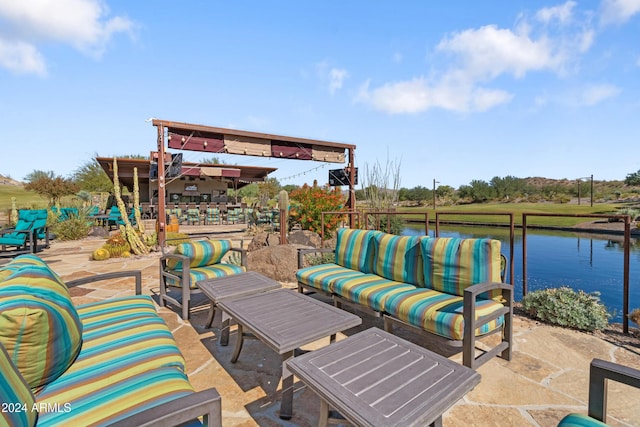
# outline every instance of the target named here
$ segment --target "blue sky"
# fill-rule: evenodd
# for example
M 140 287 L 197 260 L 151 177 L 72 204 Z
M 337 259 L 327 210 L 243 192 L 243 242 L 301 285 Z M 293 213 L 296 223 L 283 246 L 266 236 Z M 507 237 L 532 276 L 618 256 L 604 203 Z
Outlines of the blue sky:
M 495 176 L 578 178 L 594 175 L 595 180 L 619 180 L 640 169 L 637 147 L 640 134 L 640 0 L 566 1 L 348 1 L 181 1 L 134 2 L 117 0 L 0 0 L 0 122 L 3 132 L 0 173 L 19 180 L 35 169 L 68 176 L 96 155 L 144 154 L 156 148 L 156 130 L 146 119 L 153 118 L 355 144 L 361 180 L 378 163 L 383 167 L 388 161 L 401 165 L 401 187 L 432 186 L 433 180 L 456 188 L 475 179 L 489 180 Z M 222 154 L 220 158 L 227 163 L 274 167 L 281 184 L 326 183 L 328 171 L 341 165 Z M 204 153 L 185 152 L 186 160 L 201 161 Z

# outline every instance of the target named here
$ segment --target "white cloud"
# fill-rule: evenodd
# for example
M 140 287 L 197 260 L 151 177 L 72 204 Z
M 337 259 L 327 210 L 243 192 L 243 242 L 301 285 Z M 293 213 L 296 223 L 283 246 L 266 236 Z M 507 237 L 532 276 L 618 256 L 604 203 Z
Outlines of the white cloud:
M 134 24 L 128 18 L 119 16 L 108 18 L 109 11 L 104 2 L 100 0 L 32 0 L 26 1 L 0 0 L 0 19 L 6 23 L 12 36 L 12 40 L 4 42 L 17 45 L 30 45 L 34 51 L 35 57 L 39 56 L 41 60 L 41 66 L 44 67 L 44 60 L 37 49 L 37 43 L 48 41 L 67 44 L 80 51 L 97 58 L 101 57 L 107 45 L 116 33 L 129 33 L 133 32 Z M 33 72 L 26 63 L 25 66 L 13 71 Z M 4 63 L 8 59 L 3 52 L 0 63 Z
M 336 92 L 335 91 L 342 88 L 344 80 L 349 77 L 349 73 L 344 69 L 333 68 L 328 72 L 329 82 L 329 90 L 332 95 Z
M 549 23 L 553 21 L 557 21 L 561 24 L 566 24 L 570 22 L 572 18 L 573 13 L 573 9 L 576 5 L 576 2 L 572 1 L 568 1 L 562 5 L 551 7 L 543 8 L 539 10 L 536 14 L 536 18 L 540 21 L 544 23 Z
M 602 4 L 601 17 L 601 23 L 605 25 L 610 24 L 621 24 L 627 21 L 634 15 L 640 12 L 640 0 L 604 0 Z
M 0 38 L 0 66 L 16 73 L 24 73 L 42 75 L 46 75 L 46 67 L 42 56 L 33 45 L 24 42 L 4 40 Z
M 580 105 L 588 106 L 592 106 L 597 104 L 609 98 L 615 97 L 621 92 L 620 88 L 613 85 L 607 84 L 602 84 L 600 85 L 591 85 L 585 88 L 580 97 L 579 102 Z

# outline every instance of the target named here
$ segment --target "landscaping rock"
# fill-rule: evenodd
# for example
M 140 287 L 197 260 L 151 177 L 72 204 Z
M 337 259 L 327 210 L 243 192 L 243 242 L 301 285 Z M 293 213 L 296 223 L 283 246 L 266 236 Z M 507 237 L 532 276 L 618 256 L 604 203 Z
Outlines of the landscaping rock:
M 297 261 L 297 249 L 305 246 L 299 245 L 277 245 L 265 247 L 249 252 L 247 256 L 248 270 L 257 272 L 271 278 L 276 281 L 289 283 L 297 281 L 295 274 L 298 268 Z
M 247 248 L 248 252 L 254 251 L 268 246 L 275 246 L 280 245 L 280 238 L 279 234 L 276 234 L 263 232 L 256 235 L 249 244 Z
M 288 244 L 295 244 L 317 248 L 321 247 L 321 239 L 318 233 L 313 232 L 308 230 L 298 230 L 290 233 L 288 237 Z

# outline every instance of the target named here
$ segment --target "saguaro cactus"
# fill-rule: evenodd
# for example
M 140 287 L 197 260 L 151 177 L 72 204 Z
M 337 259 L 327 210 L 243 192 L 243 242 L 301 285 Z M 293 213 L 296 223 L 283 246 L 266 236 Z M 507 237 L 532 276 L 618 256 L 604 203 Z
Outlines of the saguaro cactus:
M 136 221 L 137 228 L 140 234 L 144 234 L 145 231 L 143 222 L 141 220 L 141 214 L 139 206 L 139 189 L 137 169 L 135 166 L 133 170 L 134 176 L 133 190 L 134 196 L 134 214 Z
M 122 214 L 122 219 L 124 224 L 119 227 L 122 234 L 128 242 L 133 252 L 138 255 L 148 253 L 149 249 L 146 245 L 140 238 L 136 231 L 131 224 L 126 213 L 126 208 L 121 196 L 120 184 L 119 182 L 117 162 L 115 156 L 113 161 L 114 181 L 114 194 L 119 209 Z
M 288 218 L 287 219 L 289 204 L 289 196 L 287 190 L 281 190 L 279 193 L 279 199 L 280 221 L 280 244 L 286 244 L 287 240 Z

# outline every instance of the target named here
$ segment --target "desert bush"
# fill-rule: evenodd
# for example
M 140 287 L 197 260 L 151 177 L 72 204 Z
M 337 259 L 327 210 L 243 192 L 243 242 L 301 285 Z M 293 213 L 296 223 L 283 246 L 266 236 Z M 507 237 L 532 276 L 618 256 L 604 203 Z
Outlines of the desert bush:
M 290 199 L 295 202 L 291 205 L 289 213 L 292 222 L 296 222 L 305 230 L 313 231 L 321 234 L 324 232 L 324 238 L 330 238 L 343 220 L 342 215 L 325 215 L 324 220 L 324 230 L 321 230 L 321 212 L 333 212 L 342 210 L 345 202 L 341 193 L 337 187 L 332 189 L 327 186 L 318 186 L 315 181 L 313 186 L 304 185 L 303 187 L 293 190 L 290 195 Z
M 629 315 L 629 319 L 635 323 L 640 326 L 640 308 L 636 308 L 638 309 L 634 309 Z
M 530 292 L 522 298 L 522 305 L 525 311 L 533 317 L 542 321 L 561 326 L 580 330 L 591 331 L 604 329 L 608 324 L 608 320 L 610 316 L 605 307 L 600 301 L 599 292 L 587 293 L 583 291 L 575 291 L 568 287 L 561 287 Z
M 70 218 L 63 221 L 56 222 L 50 226 L 50 230 L 55 234 L 57 239 L 64 240 L 77 240 L 82 239 L 88 236 L 92 228 L 90 222 L 84 216 L 80 215 L 79 216 Z

